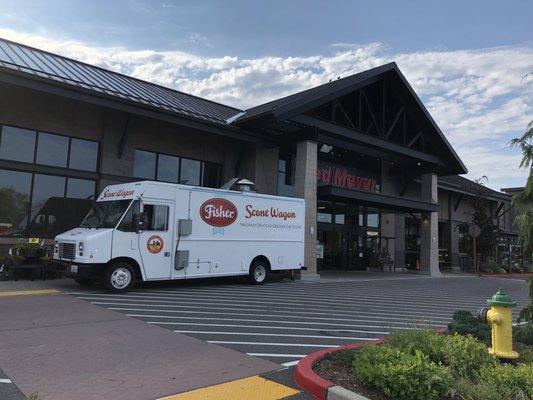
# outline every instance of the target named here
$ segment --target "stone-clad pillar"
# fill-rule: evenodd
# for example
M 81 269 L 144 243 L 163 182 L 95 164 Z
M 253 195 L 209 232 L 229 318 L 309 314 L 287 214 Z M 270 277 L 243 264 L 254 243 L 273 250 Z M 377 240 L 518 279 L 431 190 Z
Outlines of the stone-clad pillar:
M 422 214 L 421 229 L 421 243 L 420 250 L 421 258 L 420 273 L 428 274 L 432 276 L 440 276 L 438 260 L 438 212 L 429 212 Z M 421 195 L 423 201 L 438 203 L 437 175 L 433 173 L 422 174 Z
M 311 280 L 319 278 L 317 271 L 316 249 L 317 225 L 316 221 L 317 207 L 317 181 L 316 177 L 317 165 L 317 143 L 310 141 L 297 142 L 295 169 L 295 190 L 296 196 L 305 199 L 305 251 L 304 266 L 307 269 L 300 272 L 300 279 L 306 279 Z

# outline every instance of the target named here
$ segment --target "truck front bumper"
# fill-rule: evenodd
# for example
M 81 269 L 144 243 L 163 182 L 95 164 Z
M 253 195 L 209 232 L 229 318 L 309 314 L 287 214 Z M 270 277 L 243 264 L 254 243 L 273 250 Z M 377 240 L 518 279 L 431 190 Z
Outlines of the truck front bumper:
M 61 267 L 63 274 L 67 277 L 75 279 L 86 279 L 97 280 L 101 279 L 104 275 L 106 267 L 106 264 L 92 264 L 72 262 L 57 261 Z

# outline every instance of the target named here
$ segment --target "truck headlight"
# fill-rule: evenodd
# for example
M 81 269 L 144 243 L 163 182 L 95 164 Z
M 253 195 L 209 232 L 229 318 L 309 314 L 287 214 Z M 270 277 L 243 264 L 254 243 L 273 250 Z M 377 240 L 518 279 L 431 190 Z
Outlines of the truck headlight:
M 58 252 L 58 241 L 56 241 L 58 240 L 54 241 L 54 253 L 57 254 Z
M 79 250 L 79 256 L 83 256 L 84 246 L 83 242 L 79 242 L 78 248 Z

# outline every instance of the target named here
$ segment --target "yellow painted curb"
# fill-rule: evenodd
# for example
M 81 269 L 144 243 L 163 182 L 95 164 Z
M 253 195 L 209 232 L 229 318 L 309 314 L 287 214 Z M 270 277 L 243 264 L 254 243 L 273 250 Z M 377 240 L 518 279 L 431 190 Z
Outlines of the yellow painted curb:
M 0 292 L 0 297 L 25 296 L 36 295 L 47 295 L 56 294 L 60 293 L 60 291 L 55 289 L 34 289 L 36 290 L 32 290 L 12 291 Z
M 233 381 L 187 392 L 162 398 L 157 400 L 255 400 L 277 400 L 300 393 L 299 391 L 289 387 L 267 379 L 257 376 L 252 377 L 246 378 Z

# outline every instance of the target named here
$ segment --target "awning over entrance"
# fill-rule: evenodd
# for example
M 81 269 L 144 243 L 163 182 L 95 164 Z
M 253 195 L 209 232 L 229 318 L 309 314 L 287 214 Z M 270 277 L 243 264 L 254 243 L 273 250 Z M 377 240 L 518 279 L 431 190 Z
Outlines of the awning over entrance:
M 318 199 L 334 200 L 346 202 L 347 201 L 357 202 L 358 204 L 395 211 L 416 213 L 425 212 L 439 212 L 439 205 L 436 203 L 425 202 L 420 200 L 394 196 L 384 194 L 343 188 L 332 186 L 320 186 L 318 189 Z

